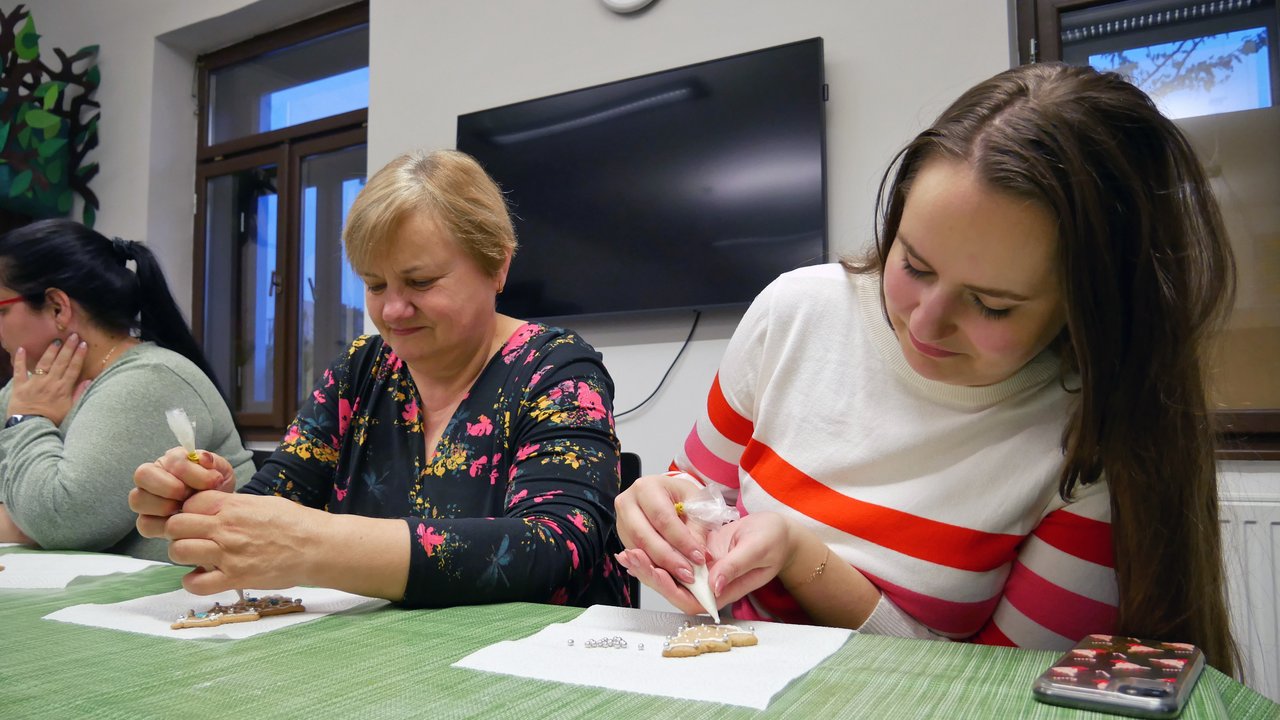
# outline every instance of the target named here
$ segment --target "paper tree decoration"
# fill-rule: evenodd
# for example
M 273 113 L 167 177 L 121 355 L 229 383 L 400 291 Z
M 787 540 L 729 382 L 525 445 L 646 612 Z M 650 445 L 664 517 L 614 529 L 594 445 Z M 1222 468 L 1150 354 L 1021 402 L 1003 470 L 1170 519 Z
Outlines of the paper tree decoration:
M 99 170 L 97 162 L 82 164 L 87 154 L 98 145 L 99 103 L 92 98 L 100 82 L 96 45 L 84 47 L 69 56 L 60 49 L 53 49 L 57 67 L 46 64 L 41 56 L 34 18 L 19 4 L 8 15 L 0 11 L 0 207 L 37 218 L 66 216 L 71 210 L 75 193 L 84 200 L 83 223 L 92 227 L 100 203 L 88 184 Z

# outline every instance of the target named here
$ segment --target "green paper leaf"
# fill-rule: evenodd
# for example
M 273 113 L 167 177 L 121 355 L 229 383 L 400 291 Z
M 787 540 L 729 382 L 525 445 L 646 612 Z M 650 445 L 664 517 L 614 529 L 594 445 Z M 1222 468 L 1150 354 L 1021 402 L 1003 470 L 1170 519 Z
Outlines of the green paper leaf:
M 62 181 L 63 173 L 66 163 L 59 158 L 45 164 L 45 176 L 49 183 L 56 185 Z
M 73 195 L 71 189 L 67 189 L 59 194 L 56 205 L 59 213 L 65 214 L 69 212 L 72 206 L 73 200 Z
M 38 155 L 42 158 L 47 158 L 51 156 L 67 144 L 67 138 L 55 138 L 46 140 L 37 146 Z
M 85 84 L 88 89 L 91 90 L 98 87 L 101 79 L 99 67 L 96 64 L 90 68 L 85 75 Z
M 43 130 L 50 126 L 57 126 L 62 121 L 58 116 L 43 109 L 35 108 L 28 111 L 25 116 L 26 123 L 33 128 Z
M 76 54 L 85 53 L 92 54 L 96 54 L 99 50 L 99 45 L 96 44 L 83 47 L 78 50 Z
M 32 94 L 36 98 L 44 98 L 46 94 L 52 90 L 59 92 L 66 88 L 66 83 L 55 80 L 50 80 L 39 85 Z
M 83 224 L 92 229 L 96 219 L 96 213 L 94 208 L 90 205 L 86 203 L 83 210 Z
M 60 89 L 56 83 L 45 93 L 43 104 L 43 109 L 46 111 L 53 109 L 59 96 Z
M 42 178 L 38 174 L 33 177 L 32 184 L 30 188 L 30 192 L 36 204 L 42 206 L 45 210 L 52 209 L 56 204 L 56 198 L 47 182 L 43 183 L 37 182 Z
M 2 152 L 7 141 L 11 126 L 9 122 L 5 121 L 0 121 L 0 152 Z
M 98 162 L 92 162 L 81 166 L 76 171 L 76 175 L 83 177 L 90 174 L 92 172 L 96 172 L 98 166 Z
M 62 134 L 62 122 L 60 119 L 59 122 L 45 127 L 42 131 L 44 139 L 49 140 L 57 137 Z
M 35 60 L 39 55 L 38 43 L 40 35 L 36 33 L 34 20 L 29 14 L 26 22 L 15 36 L 15 51 L 19 58 L 26 61 Z
M 9 198 L 15 198 L 27 191 L 31 183 L 33 175 L 32 170 L 28 169 L 14 177 L 10 186 L 9 193 Z
M 20 130 L 17 138 L 20 147 L 24 149 L 29 149 L 30 147 L 32 127 L 26 126 Z

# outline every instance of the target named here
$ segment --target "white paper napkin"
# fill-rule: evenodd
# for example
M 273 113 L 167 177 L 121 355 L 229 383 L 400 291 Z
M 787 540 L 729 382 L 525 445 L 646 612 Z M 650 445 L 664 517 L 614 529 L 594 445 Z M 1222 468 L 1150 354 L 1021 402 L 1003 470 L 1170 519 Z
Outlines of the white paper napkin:
M 79 555 L 39 552 L 35 553 L 7 553 L 0 556 L 0 564 L 5 567 L 0 573 L 0 589 L 48 589 L 65 588 L 74 578 L 82 576 L 99 576 L 117 573 L 132 573 L 154 566 L 168 565 L 165 563 L 139 559 L 125 556 L 105 554 L 89 554 Z
M 481 649 L 457 662 L 454 666 L 517 676 L 676 698 L 716 702 L 764 710 L 774 695 L 841 647 L 853 632 L 845 629 L 758 622 L 735 622 L 753 628 L 760 644 L 688 658 L 664 658 L 661 653 L 664 638 L 674 633 L 689 615 L 595 605 L 569 623 L 553 624 L 522 640 L 500 642 Z M 586 648 L 586 640 L 618 636 L 627 642 L 626 649 Z
M 287 589 L 245 593 L 252 595 L 278 594 L 301 599 L 306 608 L 305 612 L 265 617 L 257 621 L 233 623 L 210 627 L 171 629 L 170 625 L 192 609 L 202 612 L 217 602 L 227 605 L 236 602 L 237 596 L 232 590 L 209 596 L 198 596 L 182 590 L 111 604 L 85 604 L 68 607 L 45 616 L 44 619 L 184 640 L 240 639 L 314 620 L 326 615 L 359 607 L 372 608 L 388 603 L 384 600 L 356 595 L 332 589 L 295 587 Z

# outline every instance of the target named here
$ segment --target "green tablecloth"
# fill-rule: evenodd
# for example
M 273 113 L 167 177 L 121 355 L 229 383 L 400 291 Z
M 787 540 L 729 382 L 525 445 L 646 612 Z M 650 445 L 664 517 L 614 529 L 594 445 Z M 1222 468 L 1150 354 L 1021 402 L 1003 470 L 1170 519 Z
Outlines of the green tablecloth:
M 185 567 L 159 567 L 132 574 L 80 579 L 64 590 L 0 590 L 0 718 L 243 718 L 261 720 L 285 717 L 438 718 L 504 717 L 605 718 L 743 718 L 747 717 L 842 718 L 1108 718 L 1112 716 L 1042 705 L 1032 699 L 1029 686 L 1058 653 L 856 635 L 839 651 L 779 694 L 763 714 L 741 707 L 691 702 L 451 668 L 453 662 L 490 643 L 528 636 L 550 623 L 572 620 L 579 609 L 519 603 L 410 612 L 390 606 L 361 613 L 339 614 L 247 639 L 235 641 L 179 641 L 42 620 L 45 614 L 79 603 L 110 603 L 177 589 Z M 1280 706 L 1212 669 L 1206 669 L 1183 718 L 1280 718 Z

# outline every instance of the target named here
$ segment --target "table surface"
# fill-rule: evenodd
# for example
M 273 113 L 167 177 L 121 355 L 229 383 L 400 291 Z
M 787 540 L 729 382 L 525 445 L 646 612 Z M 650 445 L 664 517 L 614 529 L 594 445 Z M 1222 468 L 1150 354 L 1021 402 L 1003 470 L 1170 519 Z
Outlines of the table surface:
M 450 667 L 455 661 L 488 644 L 528 636 L 551 623 L 573 620 L 581 609 L 519 603 L 434 610 L 405 610 L 392 606 L 331 616 L 238 641 L 182 641 L 43 620 L 52 611 L 82 603 L 111 603 L 178 589 L 186 568 L 166 566 L 131 574 L 79 579 L 63 590 L 0 590 L 0 718 L 160 718 L 398 717 L 702 718 L 790 717 L 801 718 L 1111 718 L 1115 716 L 1043 705 L 1031 699 L 1030 684 L 1060 653 L 892 638 L 855 634 L 840 650 L 776 696 L 766 711 L 519 678 Z M 1280 718 L 1280 705 L 1207 667 L 1182 718 Z

